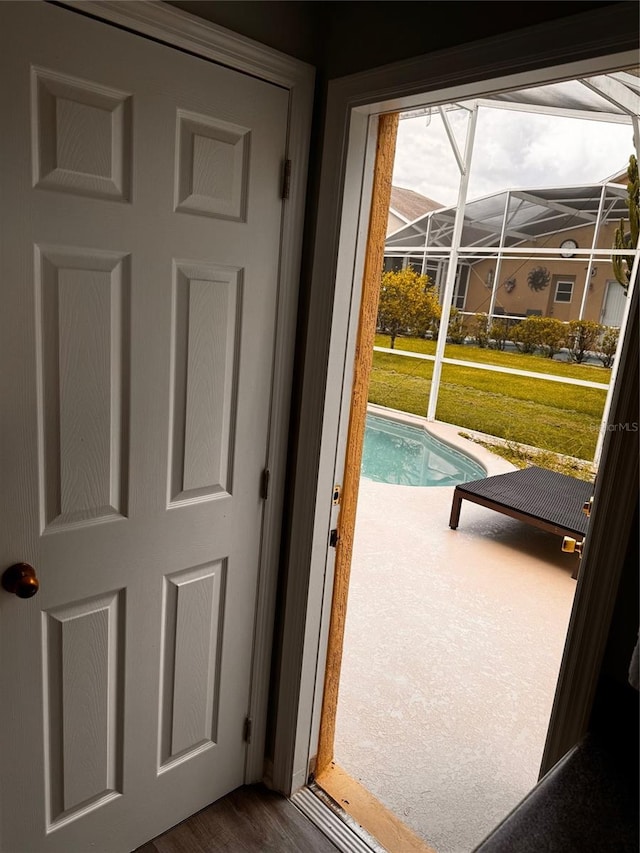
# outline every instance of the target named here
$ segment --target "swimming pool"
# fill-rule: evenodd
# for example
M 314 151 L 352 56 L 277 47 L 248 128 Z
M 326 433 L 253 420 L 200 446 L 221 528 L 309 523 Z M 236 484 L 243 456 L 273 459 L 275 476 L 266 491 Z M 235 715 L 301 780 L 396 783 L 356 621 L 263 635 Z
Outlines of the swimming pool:
M 367 415 L 361 471 L 361 477 L 379 482 L 416 486 L 450 486 L 484 477 L 486 473 L 483 467 L 461 452 L 439 441 L 423 429 L 373 415 Z

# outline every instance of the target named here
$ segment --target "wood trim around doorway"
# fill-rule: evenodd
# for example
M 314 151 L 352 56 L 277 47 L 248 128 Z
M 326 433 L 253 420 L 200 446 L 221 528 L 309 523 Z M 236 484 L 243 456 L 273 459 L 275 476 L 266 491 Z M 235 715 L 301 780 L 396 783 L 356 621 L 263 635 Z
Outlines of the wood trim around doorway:
M 315 768 L 316 778 L 330 767 L 333 757 L 335 727 L 349 583 L 358 494 L 359 478 L 365 427 L 369 381 L 371 371 L 381 277 L 399 116 L 396 112 L 379 117 L 370 215 L 356 346 L 344 475 L 340 500 L 332 606 L 328 642 L 320 732 Z
M 390 853 L 436 853 L 370 792 L 333 761 L 336 717 L 358 496 L 361 462 L 366 420 L 369 383 L 372 365 L 381 276 L 399 117 L 398 112 L 379 116 L 370 214 L 353 371 L 350 412 L 338 525 L 332 602 L 319 739 L 315 766 L 314 781 L 334 802 Z

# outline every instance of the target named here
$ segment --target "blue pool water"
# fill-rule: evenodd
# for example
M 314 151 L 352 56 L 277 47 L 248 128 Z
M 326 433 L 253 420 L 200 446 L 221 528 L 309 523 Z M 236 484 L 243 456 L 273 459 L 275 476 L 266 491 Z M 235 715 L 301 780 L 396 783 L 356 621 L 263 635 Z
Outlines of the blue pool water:
M 440 442 L 423 429 L 368 414 L 366 425 L 361 472 L 362 476 L 373 481 L 414 486 L 449 486 L 485 477 L 486 473 L 482 467 L 464 454 Z

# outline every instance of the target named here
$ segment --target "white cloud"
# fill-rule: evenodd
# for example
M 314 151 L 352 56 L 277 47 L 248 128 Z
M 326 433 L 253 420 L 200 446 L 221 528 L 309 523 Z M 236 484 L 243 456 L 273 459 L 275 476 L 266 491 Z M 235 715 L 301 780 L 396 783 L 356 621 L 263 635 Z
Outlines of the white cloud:
M 469 186 L 469 197 L 473 198 L 513 187 L 534 187 L 597 183 L 625 166 L 633 149 L 632 126 L 605 122 L 480 107 Z M 444 204 L 454 204 L 457 199 L 459 172 L 440 117 L 435 110 L 429 120 L 424 117 L 402 120 L 399 127 L 393 182 L 397 185 L 410 188 Z M 455 131 L 459 147 L 463 151 L 467 112 L 458 110 L 446 113 Z
M 426 196 L 444 204 L 452 203 L 456 200 L 459 177 L 459 171 L 440 116 L 435 111 L 428 119 L 423 117 L 401 121 L 399 125 L 393 181 L 394 184 L 416 190 Z M 449 114 L 451 122 L 459 126 L 467 116 L 466 112 L 457 111 Z M 463 134 L 458 133 L 456 137 L 459 149 L 464 150 L 464 141 Z

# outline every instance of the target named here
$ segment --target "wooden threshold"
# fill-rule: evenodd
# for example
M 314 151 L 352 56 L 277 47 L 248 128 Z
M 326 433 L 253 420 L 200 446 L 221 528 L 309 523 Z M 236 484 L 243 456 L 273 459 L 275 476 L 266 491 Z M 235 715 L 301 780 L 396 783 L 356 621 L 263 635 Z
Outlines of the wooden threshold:
M 394 814 L 389 810 L 364 787 L 333 762 L 315 779 L 316 784 L 332 798 L 335 802 L 386 849 L 390 853 L 436 853 L 436 851 L 414 833 Z

